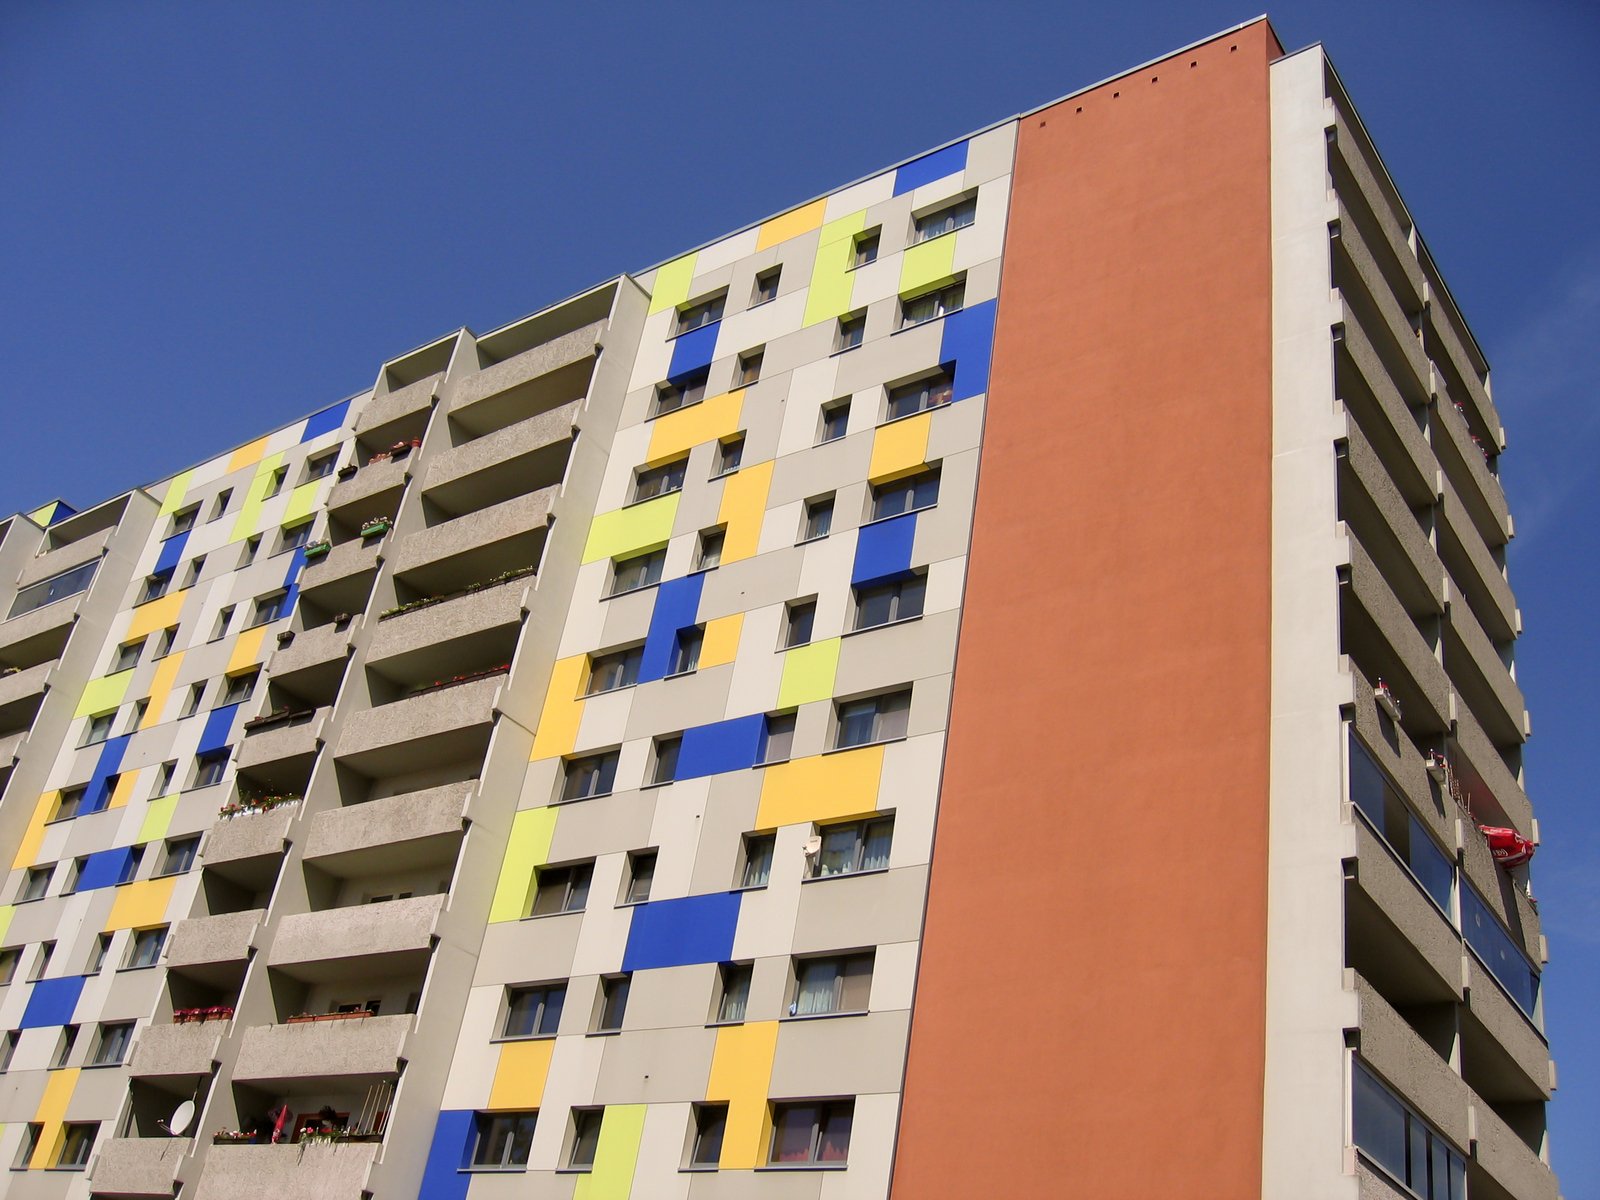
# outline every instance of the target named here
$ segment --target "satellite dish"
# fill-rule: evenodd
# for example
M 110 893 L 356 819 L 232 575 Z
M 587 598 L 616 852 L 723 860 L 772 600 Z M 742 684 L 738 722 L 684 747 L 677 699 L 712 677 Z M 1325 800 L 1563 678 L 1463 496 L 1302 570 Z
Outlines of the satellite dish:
M 167 1123 L 167 1131 L 174 1136 L 182 1136 L 187 1130 L 195 1117 L 195 1104 L 191 1101 L 184 1101 L 175 1110 Z

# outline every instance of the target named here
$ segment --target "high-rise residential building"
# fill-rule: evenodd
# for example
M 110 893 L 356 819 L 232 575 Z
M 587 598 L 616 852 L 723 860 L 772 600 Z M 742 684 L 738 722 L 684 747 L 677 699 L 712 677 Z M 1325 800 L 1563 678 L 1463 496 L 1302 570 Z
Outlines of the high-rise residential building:
M 60 501 L 0 524 L 0 846 L 9 869 L 0 914 L 0 1141 L 8 1197 L 362 1200 L 978 1197 L 1554 1198 L 1544 1108 L 1555 1082 L 1539 1002 L 1544 946 L 1524 858 L 1538 836 L 1521 769 L 1528 722 L 1512 661 L 1521 621 L 1505 568 L 1513 527 L 1497 472 L 1505 440 L 1480 351 L 1321 48 L 1285 53 L 1265 20 L 1249 23 L 479 336 L 464 329 L 383 363 L 371 389 L 157 483 L 76 513 Z

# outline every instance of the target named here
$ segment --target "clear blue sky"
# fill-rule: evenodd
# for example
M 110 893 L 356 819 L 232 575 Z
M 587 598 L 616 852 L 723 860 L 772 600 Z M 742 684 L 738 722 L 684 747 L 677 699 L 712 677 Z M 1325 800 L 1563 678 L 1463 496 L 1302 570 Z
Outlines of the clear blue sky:
M 0 513 L 61 496 L 81 506 L 141 484 L 370 385 L 382 360 L 463 324 L 482 332 L 623 270 L 635 270 L 917 151 L 1077 88 L 1257 14 L 1213 0 L 1123 0 L 1115 4 L 650 4 L 140 3 L 7 0 L 0 6 L 0 224 L 8 244 L 0 284 L 0 387 L 11 437 L 0 450 Z M 1326 44 L 1489 359 L 1512 446 L 1502 463 L 1520 530 L 1509 557 L 1527 628 L 1517 667 L 1535 716 L 1527 769 L 1545 840 L 1533 872 L 1552 947 L 1546 1012 L 1563 1084 L 1552 1112 L 1554 1155 L 1569 1200 L 1600 1194 L 1600 1020 L 1600 822 L 1580 752 L 1600 720 L 1595 691 L 1600 348 L 1599 5 L 1581 0 L 1295 3 L 1269 12 L 1287 47 Z

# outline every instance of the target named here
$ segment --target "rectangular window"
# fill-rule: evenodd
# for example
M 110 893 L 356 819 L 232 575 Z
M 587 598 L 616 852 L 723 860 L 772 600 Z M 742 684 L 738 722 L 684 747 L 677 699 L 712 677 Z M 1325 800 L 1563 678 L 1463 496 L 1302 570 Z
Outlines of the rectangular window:
M 634 685 L 637 681 L 638 673 L 642 657 L 642 645 L 591 658 L 590 671 L 586 695 L 594 695 Z
M 260 672 L 260 667 L 228 678 L 227 684 L 221 704 L 225 706 L 240 703 L 249 699 L 255 688 Z
M 195 527 L 199 509 L 199 505 L 191 505 L 173 514 L 168 537 L 191 531 Z
M 727 1118 L 728 1104 L 699 1104 L 694 1106 L 695 1136 L 690 1156 L 690 1165 L 700 1167 L 715 1167 L 719 1165 Z
M 162 877 L 185 873 L 190 870 L 196 858 L 199 842 L 199 836 L 172 839 L 165 844 L 164 856 L 159 873 Z
M 566 760 L 561 797 L 563 801 L 590 798 L 610 794 L 613 788 L 619 752 L 614 750 L 603 753 Z
M 221 783 L 225 774 L 229 756 L 229 749 L 224 749 L 205 753 L 197 756 L 194 781 L 191 787 L 199 789 Z
M 847 1161 L 853 1115 L 853 1100 L 834 1100 L 773 1104 L 773 1133 L 768 1162 L 777 1165 L 821 1164 L 843 1166 Z
M 719 1023 L 738 1023 L 745 1021 L 753 966 L 748 963 L 724 963 L 720 968 L 720 988 L 715 1020 Z
M 332 474 L 335 469 L 339 451 L 335 450 L 307 460 L 307 482 L 324 478 Z
M 904 690 L 838 704 L 835 748 L 839 749 L 900 739 L 907 735 L 911 690 Z
M 154 928 L 134 931 L 128 957 L 124 969 L 149 967 L 157 965 L 166 935 L 166 926 Z
M 710 570 L 720 565 L 725 539 L 725 530 L 721 528 L 707 529 L 700 534 L 695 567 L 697 571 Z
M 636 472 L 633 501 L 638 502 L 681 491 L 683 487 L 687 465 L 687 456 L 671 462 L 653 467 L 641 468 Z
M 88 746 L 98 744 L 107 740 L 111 734 L 116 714 L 116 709 L 111 711 L 91 716 L 86 726 L 80 746 Z
M 840 353 L 858 348 L 863 343 L 866 321 L 866 315 L 863 310 L 855 313 L 847 314 L 839 318 L 834 350 L 835 353 Z
M 278 551 L 280 553 L 303 547 L 309 542 L 313 524 L 310 519 L 292 527 L 286 527 L 281 530 Z
M 769 883 L 775 845 L 775 834 L 771 833 L 746 834 L 743 840 L 743 861 L 739 878 L 739 886 L 743 888 L 764 887 Z
M 881 238 L 881 225 L 855 235 L 853 245 L 852 268 L 859 268 L 876 261 L 878 256 Z
M 678 631 L 674 653 L 669 675 L 679 675 L 691 673 L 697 670 L 704 636 L 702 627 L 697 626 Z
M 18 589 L 7 618 L 16 617 L 87 590 L 93 579 L 99 563 L 97 559 L 52 577 Z
M 953 376 L 947 371 L 942 370 L 935 375 L 892 388 L 888 392 L 887 420 L 894 420 L 949 403 L 953 394 Z
M 768 715 L 765 720 L 761 749 L 760 763 L 767 764 L 788 761 L 792 756 L 793 742 L 796 723 L 796 713 Z
M 38 1123 L 27 1123 L 25 1129 L 25 1133 L 20 1143 L 17 1156 L 13 1163 L 13 1169 L 21 1170 L 27 1168 L 42 1136 L 43 1125 Z
M 705 398 L 709 370 L 702 369 L 661 384 L 657 387 L 653 416 L 660 416 L 700 402 Z
M 629 857 L 626 889 L 623 902 L 627 904 L 643 903 L 649 900 L 658 853 L 654 850 L 633 852 Z
M 97 938 L 86 967 L 85 975 L 91 975 L 96 974 L 102 969 L 110 949 L 114 935 L 110 933 L 101 933 Z
M 217 496 L 213 504 L 209 520 L 214 521 L 221 518 L 227 511 L 233 493 L 231 489 L 223 489 Z
M 255 535 L 245 540 L 241 557 L 240 566 L 248 565 L 254 561 L 259 551 L 261 540 L 261 535 Z
M 24 878 L 20 893 L 17 898 L 18 903 L 29 902 L 41 898 L 46 894 L 53 870 L 49 865 L 29 869 Z
M 191 559 L 187 568 L 183 586 L 186 588 L 191 587 L 198 581 L 204 568 L 206 560 L 205 555 L 198 555 Z
M 572 1112 L 573 1122 L 573 1139 L 567 1162 L 568 1168 L 578 1170 L 591 1170 L 594 1164 L 603 1122 L 604 1109 L 582 1109 L 574 1108 Z
M 546 867 L 537 869 L 535 891 L 529 916 L 540 916 L 582 911 L 586 907 L 592 876 L 592 861 L 559 867 Z
M 87 1123 L 69 1123 L 65 1125 L 61 1152 L 55 1168 L 64 1170 L 82 1170 L 88 1165 L 99 1128 L 99 1122 Z
M 21 958 L 21 947 L 9 947 L 0 950 L 0 985 L 5 985 L 11 983 L 15 977 Z
M 786 623 L 784 639 L 784 649 L 807 645 L 812 641 L 816 609 L 816 599 L 792 601 L 786 608 Z
M 214 641 L 219 640 L 226 636 L 235 610 L 234 606 L 226 606 L 219 611 L 217 622 L 211 640 Z
M 870 587 L 858 587 L 854 589 L 855 607 L 854 630 L 862 630 L 922 616 L 925 601 L 926 577 L 920 573 L 899 580 Z
M 810 878 L 823 878 L 861 872 L 888 869 L 894 822 L 892 816 L 825 826 L 820 833 L 820 846 L 810 868 Z
M 846 437 L 850 408 L 850 399 L 844 398 L 823 407 L 821 411 L 821 422 L 818 440 L 818 444 L 825 444 Z
M 80 786 L 63 790 L 60 794 L 54 815 L 52 820 L 62 820 L 76 817 L 81 810 L 87 791 L 85 787 Z
M 475 1138 L 471 1162 L 473 1170 L 522 1170 L 526 1167 L 537 1118 L 537 1110 L 525 1112 L 476 1114 L 474 1124 Z
M 79 1031 L 79 1026 L 69 1024 L 63 1026 L 55 1048 L 54 1055 L 50 1065 L 51 1069 L 59 1069 L 67 1066 L 73 1052 Z
M 287 477 L 288 467 L 278 467 L 272 473 L 263 498 L 268 500 L 281 492 Z
M 1459 1200 L 1466 1195 L 1464 1158 L 1429 1125 L 1391 1093 L 1388 1088 L 1357 1061 L 1352 1077 L 1352 1137 L 1360 1154 L 1424 1200 Z
M 155 657 L 159 659 L 168 656 L 173 650 L 178 632 L 178 626 L 165 627 L 159 635 Z
M 831 530 L 831 522 L 834 506 L 834 496 L 830 494 L 807 501 L 805 505 L 799 542 L 804 543 L 827 537 Z
M 161 764 L 158 770 L 156 785 L 152 798 L 158 798 L 166 795 L 175 778 L 178 765 L 177 760 L 171 760 Z
M 677 311 L 676 334 L 680 335 L 712 324 L 722 319 L 726 296 L 725 291 L 700 299 L 682 306 Z
M 790 1016 L 812 1016 L 828 1014 L 859 1013 L 867 1011 L 870 992 L 874 954 L 870 952 L 799 959 L 794 964 L 795 994 L 789 1010 Z
M 163 597 L 167 592 L 172 579 L 173 569 L 169 568 L 165 571 L 150 575 L 146 579 L 137 603 L 142 604 L 150 602 Z
M 250 620 L 245 628 L 253 628 L 279 619 L 284 613 L 287 591 L 281 590 L 259 598 L 255 601 Z
M 740 387 L 747 386 L 758 381 L 760 377 L 764 355 L 764 348 L 757 348 L 746 352 L 739 357 L 735 377 L 735 384 Z
M 878 520 L 934 506 L 938 502 L 940 471 L 936 468 L 889 483 L 876 486 L 872 491 L 871 520 Z
M 598 1032 L 621 1031 L 625 1017 L 631 979 L 630 973 L 602 979 L 600 1005 L 596 1028 Z
M 118 886 L 131 882 L 136 877 L 144 858 L 145 846 L 139 845 L 131 848 L 120 869 L 116 881 Z
M 754 307 L 768 302 L 776 298 L 781 276 L 781 266 L 776 266 L 756 273 L 750 307 Z
M 901 297 L 901 316 L 899 328 L 905 330 L 941 318 L 962 309 L 964 301 L 964 280 L 913 297 Z
M 99 1066 L 122 1064 L 132 1040 L 135 1025 L 133 1021 L 102 1024 L 99 1030 L 98 1038 L 91 1060 L 92 1065 Z
M 110 673 L 118 673 L 131 669 L 137 665 L 145 645 L 145 639 L 141 639 L 123 644 L 119 648 Z
M 186 697 L 184 705 L 180 712 L 180 718 L 186 718 L 195 714 L 201 708 L 206 688 L 206 682 L 202 681 L 191 685 Z
M 9 1031 L 4 1035 L 4 1039 L 0 1043 L 0 1073 L 8 1072 L 20 1038 L 20 1031 Z
M 129 719 L 125 727 L 125 733 L 132 733 L 141 727 L 149 708 L 149 698 L 141 698 L 130 708 Z
M 663 785 L 673 782 L 676 777 L 682 741 L 681 734 L 656 739 L 653 748 L 653 762 L 650 781 L 652 785 Z
M 508 989 L 507 1015 L 501 1033 L 502 1038 L 522 1038 L 554 1036 L 557 1031 L 566 995 L 566 983 L 554 983 Z
M 40 942 L 38 953 L 33 970 L 29 977 L 32 982 L 44 978 L 53 958 L 57 943 L 53 939 Z
M 741 465 L 745 439 L 743 434 L 717 442 L 716 459 L 712 479 L 735 472 Z
M 969 196 L 915 218 L 911 245 L 918 244 L 972 225 L 975 220 L 976 196 Z

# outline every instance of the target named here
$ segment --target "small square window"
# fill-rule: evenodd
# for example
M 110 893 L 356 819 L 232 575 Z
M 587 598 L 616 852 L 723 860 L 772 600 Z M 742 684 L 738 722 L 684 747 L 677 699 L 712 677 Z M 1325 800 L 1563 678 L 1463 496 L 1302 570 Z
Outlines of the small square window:
M 248 565 L 254 561 L 258 554 L 261 542 L 261 535 L 255 535 L 245 540 L 240 566 Z
M 876 486 L 872 490 L 871 520 L 878 520 L 934 506 L 939 499 L 940 471 L 935 468 L 893 482 Z
M 125 963 L 125 969 L 141 968 L 155 966 L 159 959 L 167 931 L 165 926 L 135 931 L 130 944 L 128 957 Z
M 86 856 L 80 856 L 72 861 L 69 865 L 60 894 L 64 896 L 76 893 L 78 883 L 87 860 Z
M 116 711 L 112 711 L 91 716 L 86 726 L 80 746 L 88 746 L 104 742 L 110 737 L 115 719 Z
M 130 734 L 141 727 L 148 712 L 150 702 L 148 698 L 141 698 L 130 707 L 129 718 L 124 731 Z
M 69 1062 L 74 1049 L 79 1031 L 79 1026 L 69 1024 L 63 1026 L 55 1048 L 54 1054 L 50 1064 L 50 1069 L 57 1069 L 64 1068 Z
M 13 1169 L 19 1170 L 26 1169 L 29 1165 L 43 1133 L 43 1125 L 39 1123 L 26 1123 L 24 1135 L 20 1142 L 17 1156 L 13 1163 Z
M 907 329 L 933 321 L 960 310 L 964 303 L 964 280 L 927 292 L 914 297 L 902 297 L 900 329 Z
M 775 846 L 775 834 L 770 833 L 746 834 L 743 840 L 742 861 L 739 878 L 739 887 L 744 888 L 765 887 L 769 882 Z
M 796 714 L 792 712 L 783 714 L 774 714 L 766 716 L 762 737 L 760 762 L 764 765 L 787 761 L 791 758 L 796 721 Z
M 756 348 L 739 356 L 735 377 L 735 385 L 741 387 L 751 385 L 759 380 L 764 356 L 764 348 Z
M 856 235 L 853 242 L 852 268 L 860 268 L 877 260 L 881 237 L 881 225 Z
M 504 1038 L 525 1038 L 555 1036 L 566 996 L 566 983 L 553 983 L 508 989 L 507 1015 L 500 1034 Z
M 721 320 L 727 292 L 723 291 L 684 305 L 677 310 L 675 331 L 678 336 L 713 324 Z
M 623 650 L 591 657 L 589 679 L 584 695 L 594 695 L 634 685 L 637 681 L 640 665 L 642 661 L 642 645 Z
M 690 1157 L 690 1165 L 698 1167 L 715 1167 L 719 1165 L 727 1118 L 728 1104 L 699 1104 L 694 1107 L 695 1135 Z
M 45 896 L 53 873 L 53 865 L 29 868 L 25 876 L 16 903 L 32 902 Z
M 621 1030 L 625 1018 L 631 979 L 631 973 L 604 978 L 601 982 L 600 1006 L 596 1026 L 597 1032 L 612 1032 Z
M 613 750 L 604 753 L 566 760 L 561 798 L 565 801 L 590 798 L 610 794 L 613 789 L 615 774 L 619 756 L 618 751 Z
M 120 645 L 111 672 L 114 674 L 131 669 L 137 665 L 146 642 L 144 638 Z
M 164 571 L 153 574 L 147 577 L 137 603 L 141 604 L 150 602 L 165 596 L 171 583 L 173 572 L 170 568 Z
M 205 555 L 198 555 L 191 559 L 186 571 L 183 587 L 188 588 L 193 586 L 199 579 L 204 568 L 206 560 Z
M 558 867 L 536 868 L 534 893 L 529 916 L 541 916 L 584 911 L 592 879 L 592 861 Z
M 88 1166 L 99 1127 L 99 1122 L 86 1123 L 65 1123 L 61 1152 L 56 1164 L 56 1169 L 69 1170 L 82 1170 Z
M 608 595 L 614 596 L 654 585 L 660 581 L 665 561 L 665 550 L 662 549 L 630 558 L 613 560 L 613 576 Z
M 594 1164 L 602 1128 L 604 1109 L 574 1109 L 572 1110 L 573 1122 L 573 1140 L 567 1163 L 568 1168 L 578 1170 L 591 1170 Z
M 281 466 L 272 471 L 263 499 L 272 498 L 281 492 L 287 477 L 288 468 Z
M 21 958 L 21 947 L 9 947 L 0 950 L 0 985 L 5 985 L 11 983 L 15 977 Z
M 785 649 L 806 645 L 812 642 L 817 602 L 813 599 L 793 601 L 787 606 L 784 645 Z
M 920 617 L 923 613 L 926 588 L 926 576 L 919 573 L 886 583 L 854 589 L 855 617 L 853 628 L 857 631 Z
M 0 1074 L 9 1070 L 18 1044 L 20 1040 L 20 1031 L 8 1031 L 0 1042 Z
M 789 1016 L 810 1016 L 867 1011 L 872 977 L 874 954 L 869 952 L 855 954 L 797 959 L 794 965 L 794 996 L 789 1009 Z
M 196 858 L 200 838 L 195 836 L 169 840 L 165 845 L 163 859 L 159 873 L 162 877 L 186 873 L 191 869 Z
M 220 609 L 211 640 L 214 641 L 219 640 L 226 636 L 236 607 L 230 605 Z
M 827 537 L 831 530 L 831 522 L 834 506 L 834 496 L 831 494 L 805 502 L 801 531 L 799 542 L 804 543 Z
M 129 852 L 125 858 L 116 881 L 117 885 L 129 883 L 135 878 L 143 861 L 145 846 L 139 845 L 130 848 Z
M 62 790 L 59 795 L 56 808 L 52 820 L 63 820 L 75 817 L 83 810 L 83 804 L 88 790 L 84 785 Z
M 260 674 L 260 667 L 227 678 L 227 685 L 221 702 L 222 706 L 237 704 L 248 700 L 253 693 Z
M 195 714 L 201 708 L 207 684 L 204 680 L 192 685 L 187 693 L 183 707 L 180 711 L 180 718 L 186 718 Z
M 95 1066 L 117 1065 L 123 1062 L 133 1037 L 135 1022 L 103 1023 L 99 1029 L 98 1039 L 90 1061 Z
M 707 382 L 709 375 L 708 369 L 702 369 L 658 385 L 656 393 L 653 416 L 660 416 L 700 402 L 705 398 Z
M 233 493 L 231 489 L 223 489 L 217 496 L 214 502 L 209 520 L 214 521 L 219 519 L 226 513 Z
M 199 510 L 199 505 L 191 505 L 173 514 L 169 537 L 188 532 L 194 528 Z
M 629 855 L 627 879 L 623 903 L 628 904 L 644 903 L 649 900 L 658 853 L 654 850 L 633 852 Z
M 246 628 L 252 628 L 275 621 L 284 615 L 288 596 L 286 590 L 280 590 L 259 598 L 255 601 L 250 620 Z
M 47 940 L 39 943 L 39 951 L 32 971 L 29 977 L 30 981 L 36 981 L 45 977 L 54 955 L 58 943 L 54 940 Z
M 156 785 L 152 798 L 158 798 L 166 795 L 175 778 L 178 765 L 177 760 L 171 760 L 161 764 L 158 770 Z
M 282 553 L 303 547 L 309 542 L 313 525 L 313 521 L 308 520 L 291 527 L 286 527 L 281 530 L 278 552 Z
M 663 785 L 673 782 L 676 777 L 682 740 L 681 734 L 656 739 L 653 748 L 653 762 L 650 782 L 654 785 Z
M 867 316 L 863 310 L 839 318 L 838 327 L 835 342 L 834 353 L 840 353 L 855 349 L 863 343 Z
M 953 395 L 953 377 L 946 369 L 932 376 L 892 388 L 888 390 L 887 420 L 894 420 L 949 403 Z
M 207 752 L 197 756 L 194 782 L 191 786 L 197 789 L 215 785 L 221 782 L 225 774 L 229 756 L 229 750 L 225 748 L 220 750 Z
M 756 273 L 750 307 L 754 307 L 769 302 L 777 297 L 781 273 L 781 266 L 775 266 Z
M 847 1162 L 853 1116 L 853 1100 L 834 1100 L 773 1104 L 773 1129 L 769 1162 L 776 1165 L 822 1164 L 842 1166 Z
M 753 966 L 747 963 L 740 964 L 728 963 L 721 966 L 719 974 L 720 989 L 716 1017 L 717 1023 L 736 1023 L 745 1021 Z
M 475 1139 L 471 1159 L 471 1168 L 481 1170 L 521 1170 L 526 1168 L 537 1119 L 537 1110 L 522 1112 L 476 1113 L 474 1124 Z
M 811 861 L 808 873 L 810 878 L 826 878 L 839 875 L 887 869 L 892 843 L 894 820 L 890 817 L 828 825 L 820 830 L 820 848 Z
M 108 955 L 114 937 L 113 933 L 100 933 L 97 938 L 86 967 L 85 974 L 90 975 L 98 973 L 102 968 Z
M 687 456 L 671 462 L 652 467 L 641 468 L 636 472 L 633 499 L 635 503 L 681 491 L 684 485 L 687 465 Z
M 324 478 L 332 474 L 336 466 L 339 451 L 334 450 L 307 460 L 307 482 Z
M 911 244 L 915 245 L 969 226 L 975 222 L 977 196 L 968 196 L 915 218 Z
M 818 444 L 824 444 L 841 439 L 846 436 L 848 426 L 850 409 L 850 398 L 843 398 L 823 407 L 821 413 Z
M 725 528 L 718 528 L 701 531 L 696 554 L 695 570 L 700 571 L 713 569 L 720 565 L 725 539 Z
M 911 693 L 909 689 L 838 704 L 835 747 L 839 749 L 900 739 L 907 735 Z
M 717 443 L 715 469 L 712 477 L 715 478 L 732 473 L 740 468 L 744 447 L 744 435 L 739 435 Z
M 703 627 L 696 626 L 680 630 L 677 634 L 671 668 L 669 675 L 673 676 L 691 673 L 697 670 L 704 638 Z
M 155 657 L 159 659 L 168 656 L 174 648 L 178 632 L 178 626 L 171 626 L 163 629 L 159 635 Z

